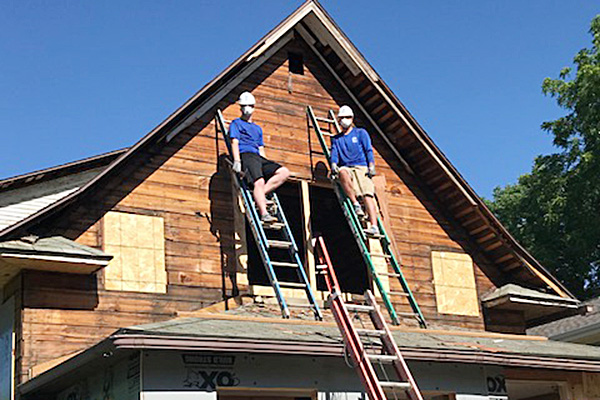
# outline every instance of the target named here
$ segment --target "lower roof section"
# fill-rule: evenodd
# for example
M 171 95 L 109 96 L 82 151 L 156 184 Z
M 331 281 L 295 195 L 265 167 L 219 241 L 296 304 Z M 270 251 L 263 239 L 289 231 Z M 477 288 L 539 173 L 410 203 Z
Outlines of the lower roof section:
M 35 236 L 29 236 L 16 240 L 0 242 L 0 288 L 8 282 L 22 270 L 33 270 L 79 274 L 91 274 L 107 265 L 113 257 L 95 248 L 89 247 L 60 236 L 40 238 Z
M 155 350 L 228 352 L 343 357 L 344 349 L 342 339 L 336 324 L 303 320 L 285 320 L 273 318 L 257 318 L 223 314 L 208 314 L 200 317 L 178 319 L 120 329 L 108 338 L 21 385 L 18 389 L 22 395 L 47 389 L 66 379 L 72 379 L 93 370 L 113 356 L 120 358 L 139 350 Z M 552 341 L 544 337 L 500 334 L 487 332 L 428 330 L 414 328 L 392 327 L 393 334 L 405 358 L 410 361 L 446 362 L 519 368 L 529 368 L 562 371 L 600 372 L 600 347 Z
M 221 314 L 202 317 L 179 319 L 159 323 L 136 326 L 119 330 L 110 338 L 117 348 L 141 348 L 259 352 L 343 356 L 342 338 L 336 324 L 308 321 L 242 317 L 233 315 Z M 500 334 L 485 332 L 428 330 L 413 328 L 392 327 L 392 331 L 403 355 L 410 360 L 442 361 L 524 367 L 600 372 L 600 348 L 583 345 L 552 341 L 544 337 Z

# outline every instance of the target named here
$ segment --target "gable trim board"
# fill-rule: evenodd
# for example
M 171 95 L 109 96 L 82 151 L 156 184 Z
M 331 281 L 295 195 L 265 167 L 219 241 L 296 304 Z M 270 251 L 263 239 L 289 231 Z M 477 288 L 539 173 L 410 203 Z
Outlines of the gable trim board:
M 10 238 L 23 233 L 37 223 L 69 205 L 105 181 L 127 161 L 143 149 L 164 139 L 170 140 L 212 108 L 226 94 L 235 88 L 236 83 L 265 61 L 270 53 L 292 38 L 294 28 L 303 38 L 308 34 L 312 39 L 306 38 L 308 44 L 339 82 L 344 83 L 336 68 L 346 68 L 362 85 L 373 86 L 364 93 L 374 92 L 385 104 L 383 116 L 371 115 L 359 95 L 354 93 L 348 85 L 341 85 L 367 117 L 407 171 L 415 170 L 415 163 L 410 160 L 412 152 L 423 158 L 418 162 L 426 167 L 427 175 L 417 169 L 415 177 L 428 187 L 434 180 L 440 193 L 432 192 L 480 249 L 490 263 L 505 271 L 519 269 L 530 284 L 536 287 L 547 286 L 564 298 L 575 297 L 517 242 L 490 211 L 384 82 L 321 6 L 315 0 L 308 0 L 214 79 L 127 151 L 114 160 L 111 165 L 81 188 L 25 219 L 0 231 L 0 239 Z M 393 143 L 401 137 L 411 137 L 415 149 L 404 156 L 404 151 L 398 143 Z M 454 190 L 452 205 L 445 204 L 440 195 L 447 190 Z M 341 60 L 340 65 L 332 65 L 326 59 L 334 56 Z M 317 47 L 328 45 L 330 52 L 325 55 Z M 391 131 L 390 127 L 403 125 L 407 128 L 400 131 Z M 378 124 L 378 118 L 386 117 L 386 124 Z M 476 225 L 470 231 L 466 227 Z M 432 177 L 428 174 L 438 172 Z

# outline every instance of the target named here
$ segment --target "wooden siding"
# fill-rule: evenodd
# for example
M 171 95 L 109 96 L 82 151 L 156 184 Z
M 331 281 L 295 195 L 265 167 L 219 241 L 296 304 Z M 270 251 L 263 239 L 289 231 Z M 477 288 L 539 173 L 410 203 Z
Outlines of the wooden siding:
M 215 135 L 212 110 L 169 142 L 146 151 L 124 167 L 119 177 L 108 182 L 103 188 L 89 194 L 73 206 L 48 219 L 38 228 L 40 234 L 60 234 L 96 248 L 102 247 L 101 218 L 110 210 L 163 217 L 165 227 L 165 247 L 168 285 L 166 294 L 104 291 L 103 273 L 85 278 L 66 275 L 26 272 L 24 276 L 20 370 L 24 377 L 32 366 L 90 346 L 121 327 L 170 319 L 179 311 L 194 311 L 234 294 L 235 267 L 233 208 L 231 186 L 228 172 L 219 160 L 225 152 L 224 142 Z M 309 138 L 306 126 L 305 106 L 311 104 L 318 115 L 324 115 L 329 109 L 352 103 L 327 70 L 301 40 L 296 40 L 277 53 L 220 103 L 226 117 L 232 119 L 238 116 L 237 96 L 244 90 L 251 90 L 257 98 L 255 121 L 263 126 L 268 157 L 287 165 L 296 179 L 311 181 L 320 156 L 309 151 L 317 144 L 314 135 Z M 428 320 L 435 323 L 480 330 L 485 328 L 482 317 L 441 315 L 437 312 L 431 263 L 431 250 L 462 251 L 473 256 L 478 295 L 495 287 L 493 270 L 467 243 L 466 234 L 446 219 L 430 195 L 415 178 L 405 174 L 393 153 L 369 125 L 365 117 L 357 111 L 357 123 L 371 132 L 375 149 L 378 173 L 385 177 L 385 192 L 389 221 L 408 281 Z M 303 52 L 305 64 L 305 75 L 289 75 L 287 63 L 287 51 Z M 391 290 L 400 290 L 399 283 L 391 282 Z M 399 311 L 408 311 L 407 305 L 398 304 Z

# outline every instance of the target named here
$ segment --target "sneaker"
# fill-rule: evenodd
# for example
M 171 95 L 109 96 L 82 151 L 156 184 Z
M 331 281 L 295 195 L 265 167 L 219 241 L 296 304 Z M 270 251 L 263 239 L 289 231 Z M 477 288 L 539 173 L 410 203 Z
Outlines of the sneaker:
M 356 215 L 360 218 L 362 218 L 366 215 L 365 214 L 360 203 L 357 202 L 353 204 Z
M 376 236 L 380 235 L 380 231 L 377 225 L 371 225 L 367 230 L 366 228 L 365 233 L 369 236 Z
M 268 213 L 266 213 L 261 217 L 261 221 L 264 223 L 271 223 L 276 222 L 278 221 L 276 217 Z

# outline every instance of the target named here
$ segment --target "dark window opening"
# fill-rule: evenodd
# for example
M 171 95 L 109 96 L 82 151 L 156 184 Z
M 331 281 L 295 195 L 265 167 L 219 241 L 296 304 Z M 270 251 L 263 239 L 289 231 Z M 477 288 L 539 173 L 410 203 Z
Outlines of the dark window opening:
M 288 54 L 289 72 L 293 74 L 304 75 L 304 70 L 303 55 L 299 53 L 294 53 L 290 52 Z
M 302 207 L 300 191 L 300 185 L 296 183 L 287 182 L 277 190 L 277 194 L 282 207 L 298 248 L 300 257 L 304 265 L 305 244 L 303 238 L 303 225 Z M 248 260 L 248 274 L 249 284 L 256 285 L 270 286 L 270 282 L 264 265 L 259 252 L 257 244 L 250 228 L 249 223 L 246 223 L 246 236 Z M 298 274 L 295 269 L 283 267 L 275 267 L 275 274 L 280 281 L 289 282 L 299 282 Z M 270 249 L 269 254 L 271 261 L 294 262 L 291 257 L 288 250 L 284 249 Z M 275 240 L 284 240 L 284 236 L 283 230 L 265 230 L 267 238 Z
M 314 233 L 320 233 L 323 237 L 340 285 L 343 292 L 361 294 L 370 287 L 370 281 L 364 260 L 335 194 L 333 190 L 321 187 L 311 186 L 310 190 L 311 208 L 311 225 Z M 322 276 L 318 276 L 317 285 L 318 290 L 326 290 L 326 286 Z

